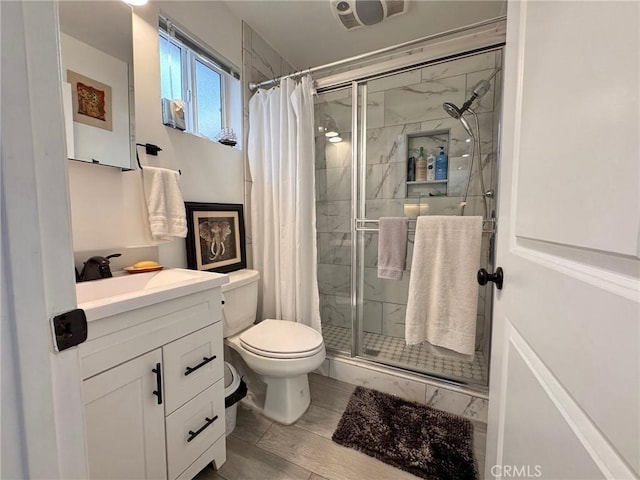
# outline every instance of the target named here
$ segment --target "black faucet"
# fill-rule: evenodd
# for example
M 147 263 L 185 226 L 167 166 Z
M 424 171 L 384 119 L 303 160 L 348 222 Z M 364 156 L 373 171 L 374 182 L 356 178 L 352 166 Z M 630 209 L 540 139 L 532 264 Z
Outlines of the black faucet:
M 95 256 L 88 259 L 84 264 L 84 266 L 80 275 L 80 281 L 86 281 L 99 279 L 112 277 L 109 259 L 112 258 L 121 256 L 121 253 L 117 253 L 106 256 L 108 257 Z

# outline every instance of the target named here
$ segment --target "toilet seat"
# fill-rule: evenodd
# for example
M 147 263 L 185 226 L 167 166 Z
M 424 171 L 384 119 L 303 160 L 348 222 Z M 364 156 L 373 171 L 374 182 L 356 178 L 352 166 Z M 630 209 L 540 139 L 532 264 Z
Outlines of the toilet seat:
M 257 355 L 271 358 L 288 359 L 303 358 L 313 356 L 324 350 L 324 345 L 322 335 L 312 328 L 305 325 L 290 321 L 267 319 L 247 330 L 241 334 L 239 340 L 243 348 Z

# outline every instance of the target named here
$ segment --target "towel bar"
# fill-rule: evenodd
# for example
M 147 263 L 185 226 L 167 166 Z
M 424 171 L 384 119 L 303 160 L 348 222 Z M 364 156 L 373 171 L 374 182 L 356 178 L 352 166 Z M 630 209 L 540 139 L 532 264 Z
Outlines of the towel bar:
M 377 224 L 380 222 L 377 219 L 373 220 L 357 218 L 355 221 L 355 230 L 358 231 L 371 232 L 375 232 L 379 231 L 379 227 L 369 227 L 363 225 L 369 223 Z M 483 222 L 483 233 L 495 233 L 496 223 L 495 219 L 484 219 Z M 415 225 L 416 219 L 414 218 L 407 217 L 407 220 L 410 222 L 409 233 L 415 233 Z M 411 226 L 412 222 L 414 224 L 412 229 Z

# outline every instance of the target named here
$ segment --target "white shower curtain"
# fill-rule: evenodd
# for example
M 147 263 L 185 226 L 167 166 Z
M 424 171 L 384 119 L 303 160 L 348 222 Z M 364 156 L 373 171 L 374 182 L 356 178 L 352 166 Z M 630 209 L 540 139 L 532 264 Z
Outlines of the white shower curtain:
M 283 79 L 280 86 L 269 90 L 259 90 L 249 101 L 249 126 L 248 157 L 253 184 L 251 196 L 251 214 L 253 265 L 261 274 L 261 317 L 297 321 L 321 332 L 317 278 L 316 226 L 315 205 L 315 157 L 313 89 L 311 77 L 305 75 L 298 84 L 290 79 Z

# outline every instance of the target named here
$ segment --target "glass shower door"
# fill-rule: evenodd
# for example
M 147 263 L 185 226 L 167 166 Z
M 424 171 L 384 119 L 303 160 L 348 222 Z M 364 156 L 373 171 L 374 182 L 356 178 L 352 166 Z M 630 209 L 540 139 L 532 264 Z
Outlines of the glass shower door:
M 474 142 L 460 121 L 449 116 L 442 107 L 445 102 L 462 105 L 478 82 L 491 76 L 501 66 L 501 49 L 360 82 L 348 87 L 320 93 L 316 98 L 316 219 L 318 247 L 318 278 L 323 335 L 327 350 L 461 383 L 487 386 L 491 315 L 491 287 L 481 287 L 478 301 L 476 351 L 473 361 L 464 361 L 435 355 L 422 346 L 406 346 L 404 338 L 405 318 L 416 222 L 410 220 L 406 271 L 400 280 L 378 279 L 377 274 L 378 219 L 383 216 L 415 218 L 419 215 L 461 215 L 465 192 L 469 189 L 463 215 L 485 215 L 485 200 L 488 217 L 492 216 L 495 199 L 483 197 L 483 191 L 495 189 L 500 105 L 500 74 L 495 77 L 488 92 L 473 104 L 475 117 L 467 117 L 479 142 Z M 415 180 L 415 170 L 409 166 L 418 156 L 421 146 L 427 156 L 443 149 L 448 155 L 447 179 L 443 181 Z M 490 271 L 492 236 L 489 222 L 483 236 L 481 266 Z M 479 181 L 481 171 L 484 182 Z
M 354 336 L 352 334 L 353 313 L 352 308 L 352 231 L 353 227 L 352 178 L 352 88 L 345 88 L 317 95 L 315 100 L 316 200 L 316 218 L 318 257 L 318 282 L 320 298 L 320 308 L 324 342 L 328 349 L 351 355 Z
M 484 215 L 485 198 L 482 194 L 478 152 L 482 153 L 484 189 L 494 188 L 499 107 L 493 82 L 489 92 L 473 105 L 478 119 L 480 148 L 473 152 L 474 139 L 468 134 L 460 121 L 449 116 L 443 108 L 444 101 L 462 105 L 477 82 L 490 76 L 500 66 L 500 51 L 492 51 L 387 76 L 361 83 L 359 89 L 367 100 L 361 116 L 365 119 L 359 144 L 357 172 L 359 184 L 356 215 L 357 285 L 357 339 L 355 343 L 357 355 L 381 363 L 465 383 L 487 385 L 490 326 L 490 288 L 480 287 L 476 332 L 476 351 L 473 362 L 435 355 L 425 346 L 407 346 L 404 339 L 405 318 L 416 222 L 410 221 L 406 270 L 401 280 L 379 279 L 377 273 L 378 219 L 382 217 L 416 217 L 420 215 L 460 215 L 468 180 L 471 176 L 464 215 Z M 441 148 L 448 154 L 447 180 L 416 180 L 414 165 L 422 147 L 425 156 L 437 155 Z M 488 232 L 483 235 L 481 266 L 488 269 L 492 234 Z M 493 199 L 487 199 L 488 212 L 494 211 Z M 471 172 L 471 154 L 476 153 L 475 164 Z M 470 121 L 475 132 L 475 123 Z

